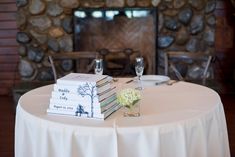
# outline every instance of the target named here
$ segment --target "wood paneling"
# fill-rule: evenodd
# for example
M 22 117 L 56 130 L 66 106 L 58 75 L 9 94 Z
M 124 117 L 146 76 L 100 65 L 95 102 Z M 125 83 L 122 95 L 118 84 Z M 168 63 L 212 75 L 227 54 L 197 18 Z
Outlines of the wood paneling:
M 15 76 L 15 73 L 14 72 L 10 72 L 6 71 L 8 72 L 4 72 L 4 75 L 0 75 L 0 80 L 5 80 L 3 81 L 10 80 L 14 80 Z M 2 87 L 7 86 L 9 86 L 5 84 L 1 84 L 1 86 L 4 86 Z
M 0 81 L 0 85 L 1 83 L 3 86 L 6 85 L 4 86 L 14 83 L 14 80 L 3 80 L 5 81 Z M 14 77 L 16 77 L 15 75 Z
M 8 13 L 1 13 L 0 16 L 0 21 L 7 20 L 15 20 L 16 18 L 16 13 L 10 13 L 12 12 Z
M 16 37 L 16 33 L 19 31 L 17 29 L 13 29 L 11 30 L 10 28 L 9 30 L 5 31 L 7 30 L 0 30 L 0 38 L 9 38 L 10 37 L 15 38 Z
M 14 81 L 19 79 L 18 72 L 18 65 L 17 65 L 19 60 L 18 51 L 18 44 L 16 40 L 16 33 L 18 32 L 16 24 L 16 13 L 17 9 L 15 0 L 0 0 L 0 84 L 1 86 L 0 91 L 0 95 L 6 95 L 11 93 L 12 86 L 14 85 Z
M 226 93 L 234 93 L 235 91 L 235 63 L 234 65 L 235 57 L 235 18 L 234 14 L 235 10 L 231 5 L 231 1 L 218 1 L 221 2 L 216 4 L 220 4 L 222 5 L 217 5 L 217 7 L 215 11 L 216 19 L 215 41 L 215 51 L 216 59 L 214 65 L 216 70 L 214 71 L 216 79 L 223 85 L 224 91 Z
M 15 38 L 6 38 L 1 40 L 0 41 L 0 46 L 5 46 L 3 47 L 8 46 L 16 46 L 18 44 Z
M 16 21 L 1 21 L 0 29 L 7 29 L 7 30 L 11 29 L 15 29 L 17 26 L 16 25 Z
M 233 42 L 234 38 L 233 40 L 234 32 L 232 26 L 227 23 L 227 19 L 225 17 L 217 16 L 216 35 L 216 41 L 215 45 L 216 50 L 224 50 L 233 48 Z
M 15 2 L 13 3 L 0 3 L 0 12 L 13 12 L 17 11 L 17 8 Z
M 13 47 L 13 46 L 9 47 L 0 47 L 0 55 L 17 55 L 18 54 L 17 50 L 18 52 L 18 46 Z
M 16 55 L 0 55 L 0 65 L 5 64 L 14 64 L 18 63 L 19 59 L 20 58 Z
M 8 63 L 4 64 L 1 64 L 0 69 L 0 73 L 3 72 L 13 72 L 17 71 L 18 65 L 17 64 L 13 64 Z
M 3 3 L 15 3 L 17 1 L 15 0 L 1 0 L 0 3 L 0 4 Z

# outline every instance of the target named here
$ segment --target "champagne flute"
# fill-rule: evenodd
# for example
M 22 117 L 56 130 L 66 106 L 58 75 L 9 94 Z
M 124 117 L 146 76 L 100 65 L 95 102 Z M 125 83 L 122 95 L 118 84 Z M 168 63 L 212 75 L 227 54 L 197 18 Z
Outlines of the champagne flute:
M 141 76 L 143 75 L 144 67 L 144 61 L 143 57 L 137 57 L 135 61 L 136 61 L 135 64 L 135 71 L 138 78 L 138 81 L 140 85 L 139 89 L 142 89 L 141 84 Z
M 95 74 L 100 75 L 104 74 L 103 73 L 103 60 L 101 59 L 95 59 L 95 66 L 94 70 Z

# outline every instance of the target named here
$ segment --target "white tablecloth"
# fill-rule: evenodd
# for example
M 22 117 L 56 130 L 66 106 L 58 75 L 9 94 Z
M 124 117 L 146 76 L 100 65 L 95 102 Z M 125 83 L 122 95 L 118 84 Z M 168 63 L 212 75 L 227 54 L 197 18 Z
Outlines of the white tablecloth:
M 145 87 L 143 91 L 143 97 L 141 101 L 141 116 L 137 118 L 131 118 L 123 117 L 121 109 L 113 114 L 104 121 L 98 120 L 88 120 L 71 117 L 55 115 L 49 115 L 46 113 L 49 103 L 50 94 L 52 90 L 52 85 L 46 86 L 30 91 L 21 97 L 17 107 L 15 130 L 15 157 L 229 157 L 230 155 L 225 117 L 223 107 L 219 95 L 214 91 L 208 88 L 202 86 L 184 82 L 179 82 L 171 86 L 163 85 L 152 87 Z M 119 87 L 125 79 L 119 79 Z

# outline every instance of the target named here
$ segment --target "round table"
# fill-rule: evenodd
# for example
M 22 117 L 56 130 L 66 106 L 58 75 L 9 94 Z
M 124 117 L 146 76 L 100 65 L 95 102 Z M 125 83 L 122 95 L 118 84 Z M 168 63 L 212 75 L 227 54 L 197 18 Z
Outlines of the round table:
M 141 108 L 141 117 L 123 117 L 121 108 L 103 121 L 102 120 L 80 119 L 75 117 L 55 115 L 50 115 L 45 111 L 48 107 L 53 85 L 44 86 L 33 90 L 23 95 L 18 102 L 16 117 L 15 132 L 15 157 L 229 157 L 230 153 L 228 139 L 226 122 L 222 103 L 218 94 L 214 91 L 206 87 L 190 83 L 183 82 L 179 82 L 170 86 L 166 85 L 150 86 L 145 87 L 142 91 Z M 120 79 L 116 84 L 119 88 L 125 88 L 127 79 Z

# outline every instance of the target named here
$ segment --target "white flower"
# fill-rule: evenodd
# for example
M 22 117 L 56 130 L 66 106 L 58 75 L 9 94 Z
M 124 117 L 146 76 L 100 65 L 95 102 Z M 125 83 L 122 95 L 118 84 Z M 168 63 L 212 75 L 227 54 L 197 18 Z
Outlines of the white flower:
M 140 100 L 141 94 L 140 96 L 140 91 L 135 89 L 129 88 L 122 90 L 117 94 L 117 98 L 118 102 L 122 105 L 130 108 L 136 104 L 134 103 L 136 103 Z

